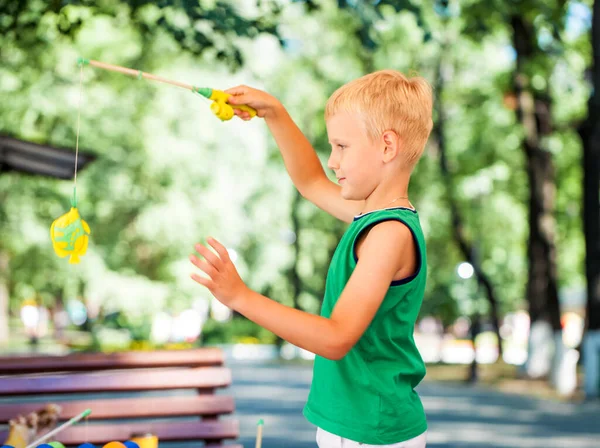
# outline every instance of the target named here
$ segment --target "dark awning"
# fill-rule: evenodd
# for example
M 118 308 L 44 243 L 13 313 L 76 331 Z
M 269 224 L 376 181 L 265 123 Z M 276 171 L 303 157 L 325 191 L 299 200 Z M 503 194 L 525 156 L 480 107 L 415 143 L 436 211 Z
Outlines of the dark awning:
M 6 136 L 0 136 L 0 172 L 5 171 L 14 171 L 36 175 L 42 175 L 62 179 L 70 179 L 74 176 L 75 156 L 75 151 L 72 149 L 57 148 L 49 146 L 25 141 Z M 78 159 L 78 172 L 97 157 L 89 153 L 84 153 L 80 149 Z

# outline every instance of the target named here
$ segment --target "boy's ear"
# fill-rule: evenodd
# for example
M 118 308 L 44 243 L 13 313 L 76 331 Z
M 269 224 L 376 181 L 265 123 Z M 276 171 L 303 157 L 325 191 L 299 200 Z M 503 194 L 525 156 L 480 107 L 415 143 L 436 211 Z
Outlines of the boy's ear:
M 399 155 L 401 142 L 399 137 L 397 133 L 393 131 L 389 130 L 382 133 L 382 138 L 384 145 L 384 150 L 382 155 L 384 163 L 387 163 L 393 160 Z

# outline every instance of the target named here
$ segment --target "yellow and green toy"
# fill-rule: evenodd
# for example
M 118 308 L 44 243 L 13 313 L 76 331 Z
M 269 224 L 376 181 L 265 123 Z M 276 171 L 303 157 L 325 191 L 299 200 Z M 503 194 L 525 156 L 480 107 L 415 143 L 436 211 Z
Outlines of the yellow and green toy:
M 200 88 L 194 87 L 192 90 L 197 93 L 214 102 L 210 106 L 211 111 L 220 119 L 223 121 L 230 120 L 234 115 L 234 108 L 248 112 L 253 119 L 256 115 L 256 110 L 246 105 L 237 105 L 233 106 L 226 102 L 231 95 L 219 90 L 208 88 Z
M 86 254 L 89 241 L 90 227 L 81 217 L 77 208 L 76 188 L 74 188 L 73 195 L 71 202 L 71 209 L 53 222 L 50 229 L 50 233 L 54 250 L 57 255 L 62 258 L 70 255 L 69 264 L 76 264 L 80 262 L 80 257 Z
M 234 115 L 234 108 L 248 112 L 253 119 L 257 114 L 256 110 L 249 106 L 245 105 L 231 105 L 226 101 L 231 95 L 216 89 L 201 87 L 195 87 L 193 85 L 151 74 L 143 71 L 106 63 L 90 59 L 79 57 L 77 62 L 80 67 L 88 65 L 105 70 L 113 71 L 135 77 L 139 80 L 143 79 L 147 79 L 177 86 L 191 91 L 197 93 L 211 101 L 210 109 L 217 117 L 223 121 L 230 120 Z

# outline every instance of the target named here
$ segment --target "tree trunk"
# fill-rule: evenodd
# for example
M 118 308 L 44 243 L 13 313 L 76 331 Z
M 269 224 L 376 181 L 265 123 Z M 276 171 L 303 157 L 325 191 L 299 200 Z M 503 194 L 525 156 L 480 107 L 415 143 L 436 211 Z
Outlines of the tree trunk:
M 583 219 L 586 250 L 586 258 L 585 265 L 587 284 L 587 326 L 589 330 L 600 330 L 600 205 L 600 197 L 599 193 L 600 185 L 600 120 L 600 111 L 596 111 L 593 135 L 584 141 L 583 158 L 584 170 Z
M 597 0 L 593 5 L 591 39 L 593 58 L 591 74 L 592 92 L 588 102 L 588 117 L 579 129 L 583 145 L 583 222 L 586 252 L 585 268 L 587 283 L 586 328 L 585 340 L 583 346 L 583 354 L 585 365 L 585 392 L 587 397 L 595 397 L 599 396 L 600 379 L 600 225 L 600 69 L 600 4 Z
M 531 376 L 539 377 L 547 375 L 550 371 L 557 372 L 563 356 L 563 347 L 555 345 L 553 341 L 561 341 L 561 331 L 560 308 L 558 296 L 555 238 L 555 219 L 553 215 L 555 202 L 555 172 L 551 154 L 542 147 L 541 137 L 552 132 L 552 125 L 550 118 L 550 98 L 529 90 L 526 66 L 537 51 L 536 36 L 532 25 L 519 15 L 511 16 L 513 44 L 516 54 L 516 68 L 512 79 L 517 100 L 517 116 L 523 128 L 525 136 L 522 146 L 525 155 L 529 186 L 529 223 L 530 229 L 527 250 L 529 269 L 526 293 L 531 323 L 528 360 L 526 366 L 527 373 Z M 554 369 L 550 359 L 554 350 Z
M 598 68 L 600 64 L 600 3 L 595 2 L 593 11 L 592 34 L 593 61 L 592 72 L 592 93 L 588 102 L 588 117 L 579 130 L 583 145 L 583 221 L 586 249 L 586 260 L 585 264 L 587 284 L 587 326 L 589 330 L 600 330 L 600 92 L 600 72 Z
M 8 255 L 0 251 L 0 346 L 6 345 L 8 342 L 9 334 L 9 330 L 8 326 L 9 322 L 9 299 L 8 288 L 6 280 L 6 276 L 8 272 Z
M 477 255 L 473 243 L 467 239 L 464 222 L 454 194 L 454 187 L 451 174 L 447 163 L 446 144 L 444 133 L 444 127 L 446 122 L 444 104 L 442 100 L 442 95 L 445 83 L 443 77 L 443 64 L 441 56 L 436 71 L 434 90 L 436 96 L 435 100 L 438 116 L 432 132 L 437 140 L 439 155 L 440 169 L 446 186 L 447 198 L 451 213 L 451 225 L 454 238 L 466 260 L 473 266 L 475 275 L 478 283 L 484 290 L 490 306 L 490 316 L 498 341 L 499 359 L 502 359 L 503 353 L 499 322 L 498 299 L 492 283 L 490 279 L 483 270 L 480 259 Z M 444 52 L 442 45 L 442 55 Z

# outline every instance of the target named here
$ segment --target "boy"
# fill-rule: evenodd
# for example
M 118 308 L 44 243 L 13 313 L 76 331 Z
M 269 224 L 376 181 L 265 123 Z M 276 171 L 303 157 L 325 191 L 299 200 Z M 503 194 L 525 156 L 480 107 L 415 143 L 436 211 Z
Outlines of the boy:
M 313 148 L 278 100 L 264 92 L 243 86 L 228 90 L 230 104 L 246 104 L 256 109 L 258 116 L 264 118 L 280 149 L 288 173 L 300 193 L 323 210 L 350 224 L 334 253 L 327 276 L 325 295 L 320 317 L 290 308 L 250 290 L 240 278 L 224 247 L 212 238 L 207 240 L 217 254 L 200 244 L 194 246 L 203 259 L 193 255 L 189 259 L 207 275 L 192 274 L 193 279 L 210 290 L 219 301 L 293 344 L 315 353 L 313 383 L 303 415 L 317 427 L 317 443 L 320 448 L 384 446 L 398 448 L 425 448 L 427 424 L 422 404 L 414 389 L 425 375 L 425 367 L 413 340 L 414 325 L 422 302 L 426 276 L 425 244 L 417 213 L 408 200 L 407 191 L 411 172 L 422 153 L 432 127 L 432 91 L 423 78 L 408 78 L 392 69 L 365 75 L 343 86 L 333 94 L 326 105 L 325 118 L 332 150 L 327 166 L 335 172 L 339 186 L 328 179 Z M 235 111 L 244 120 L 251 119 L 247 112 Z

